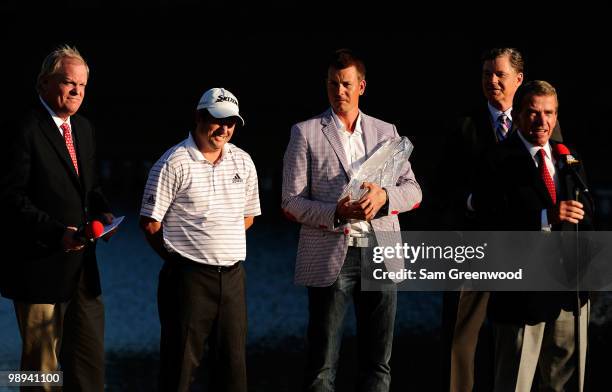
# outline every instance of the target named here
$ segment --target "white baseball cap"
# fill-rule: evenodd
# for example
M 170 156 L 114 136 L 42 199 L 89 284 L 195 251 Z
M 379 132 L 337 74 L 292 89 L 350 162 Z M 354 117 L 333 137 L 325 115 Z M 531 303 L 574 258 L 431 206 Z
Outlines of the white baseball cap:
M 223 88 L 213 88 L 206 91 L 201 97 L 197 106 L 197 110 L 203 109 L 207 109 L 208 111 L 213 117 L 218 118 L 238 117 L 244 127 L 244 119 L 239 115 L 238 99 L 230 92 Z

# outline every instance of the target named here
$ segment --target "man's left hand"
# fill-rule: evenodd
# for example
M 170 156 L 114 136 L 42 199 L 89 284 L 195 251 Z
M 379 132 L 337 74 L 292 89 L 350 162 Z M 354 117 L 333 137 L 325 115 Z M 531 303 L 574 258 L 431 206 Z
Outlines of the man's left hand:
M 381 208 L 386 204 L 388 198 L 387 193 L 385 190 L 374 183 L 364 182 L 361 186 L 362 189 L 368 189 L 368 192 L 357 201 L 357 202 L 361 207 L 364 213 L 366 222 L 373 219 Z

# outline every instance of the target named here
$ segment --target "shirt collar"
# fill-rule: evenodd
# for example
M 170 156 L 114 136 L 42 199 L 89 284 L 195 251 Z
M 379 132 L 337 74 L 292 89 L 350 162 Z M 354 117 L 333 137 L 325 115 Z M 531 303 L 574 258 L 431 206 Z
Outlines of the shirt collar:
M 195 141 L 191 132 L 190 132 L 187 139 L 185 141 L 185 147 L 193 160 L 196 161 L 204 161 L 209 162 L 204 156 L 198 147 Z M 227 153 L 231 153 L 231 148 L 229 144 L 230 143 L 226 143 L 223 148 L 221 157 L 217 163 L 222 162 L 225 157 Z
M 331 111 L 332 117 L 336 125 L 336 128 L 340 131 L 348 132 L 344 124 L 332 109 Z M 359 111 L 358 116 L 356 120 L 355 128 L 353 132 L 353 134 L 357 135 L 361 135 L 362 133 L 361 120 L 362 120 L 361 111 Z
M 551 147 L 549 142 L 546 143 L 544 147 L 536 145 L 535 145 L 526 140 L 520 131 L 521 130 L 517 130 L 517 132 L 522 142 L 529 152 L 532 158 L 536 159 L 536 155 L 537 155 L 540 149 L 544 149 L 546 156 L 552 161 Z
M 66 123 L 71 126 L 70 119 L 70 115 L 65 121 L 56 115 L 54 111 L 50 108 L 40 95 L 39 94 L 39 98 L 42 104 L 51 116 L 54 122 L 58 128 L 64 123 Z
M 493 122 L 496 123 L 498 118 L 502 113 L 506 115 L 511 122 L 512 122 L 512 117 L 511 115 L 512 107 L 509 108 L 505 111 L 498 110 L 498 109 L 493 106 L 488 102 L 487 101 L 488 108 Z

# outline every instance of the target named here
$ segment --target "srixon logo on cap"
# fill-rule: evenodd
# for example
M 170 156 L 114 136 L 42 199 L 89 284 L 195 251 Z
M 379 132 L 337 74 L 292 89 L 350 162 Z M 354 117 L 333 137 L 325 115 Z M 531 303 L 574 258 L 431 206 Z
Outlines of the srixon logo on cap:
M 238 105 L 238 102 L 233 98 L 229 96 L 220 96 L 216 99 L 215 103 L 228 101 L 236 105 Z

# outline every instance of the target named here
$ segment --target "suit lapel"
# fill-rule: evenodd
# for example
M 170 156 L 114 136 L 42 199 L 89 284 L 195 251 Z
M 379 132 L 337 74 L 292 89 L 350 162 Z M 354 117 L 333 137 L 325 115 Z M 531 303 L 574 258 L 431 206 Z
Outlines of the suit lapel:
M 479 113 L 476 117 L 477 124 L 476 129 L 478 133 L 477 138 L 482 141 L 484 149 L 495 145 L 497 141 L 494 130 L 492 124 L 491 116 L 487 105 L 479 109 Z
M 321 121 L 322 125 L 322 131 L 325 136 L 328 140 L 331 146 L 338 158 L 345 173 L 348 177 L 349 170 L 350 168 L 347 161 L 345 152 L 341 142 L 339 133 L 334 120 L 331 115 L 331 109 L 326 112 Z
M 518 127 L 517 122 L 513 120 L 511 126 L 511 127 L 508 131 L 508 133 L 507 138 L 511 137 L 513 134 L 518 132 Z
M 556 173 L 558 181 L 558 186 L 556 190 L 557 194 L 557 200 L 566 200 L 569 198 L 570 200 L 574 198 L 574 188 L 575 184 L 574 181 L 573 176 L 569 168 L 561 161 L 559 156 L 554 153 L 555 149 L 555 145 L 560 143 L 549 139 L 549 144 L 551 145 L 551 149 L 555 158 L 555 165 Z M 575 154 L 570 150 L 571 155 Z
M 513 149 L 516 150 L 517 156 L 521 163 L 520 164 L 525 168 L 521 170 L 516 169 L 518 173 L 527 173 L 530 177 L 530 181 L 541 198 L 546 201 L 545 205 L 552 206 L 553 204 L 552 200 L 544 183 L 540 174 L 539 169 L 535 164 L 532 157 L 521 140 L 516 132 L 511 135 L 513 137 L 507 141 L 512 144 Z
M 47 111 L 41 107 L 42 111 L 38 111 L 41 116 L 39 118 L 39 124 L 43 133 L 50 143 L 58 155 L 59 159 L 61 160 L 72 179 L 74 180 L 76 185 L 80 188 L 79 178 L 70 157 L 64 140 L 53 120 Z
M 90 144 L 84 142 L 85 135 L 83 131 L 81 123 L 75 115 L 71 119 L 73 140 L 74 140 L 76 150 L 77 160 L 79 167 L 79 173 L 78 178 L 80 182 L 84 189 L 88 189 L 85 185 L 85 181 L 88 180 L 87 176 L 87 172 L 82 158 L 90 156 L 89 152 L 86 147 Z M 74 175 L 77 175 L 73 168 Z
M 378 132 L 371 120 L 370 117 L 362 113 L 361 114 L 361 125 L 363 133 L 365 150 L 366 155 L 366 159 L 370 157 L 373 151 L 377 144 L 378 140 Z

